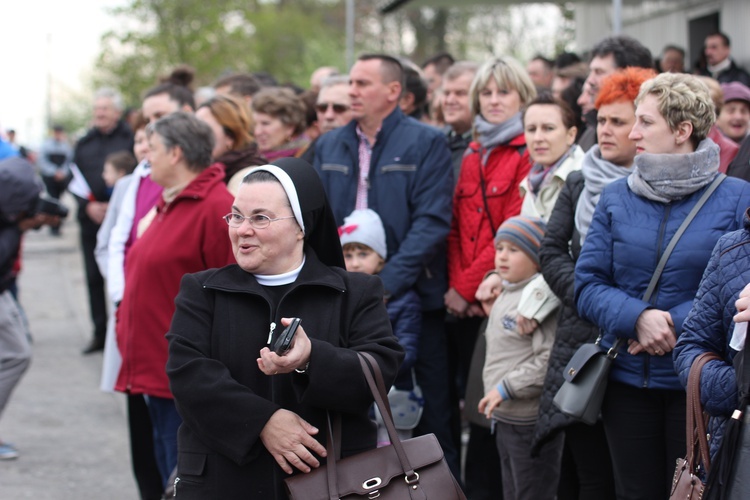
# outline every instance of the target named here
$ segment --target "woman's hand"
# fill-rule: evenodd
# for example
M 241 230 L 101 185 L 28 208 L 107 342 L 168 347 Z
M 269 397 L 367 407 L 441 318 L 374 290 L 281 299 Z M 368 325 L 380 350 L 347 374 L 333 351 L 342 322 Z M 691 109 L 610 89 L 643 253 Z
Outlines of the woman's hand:
M 475 297 L 481 304 L 486 315 L 489 315 L 491 309 L 494 302 L 501 292 L 502 290 L 502 281 L 497 273 L 491 273 L 480 284 L 475 295 Z
M 453 288 L 451 288 L 444 294 L 444 300 L 447 312 L 459 318 L 465 317 L 468 308 L 470 304 Z
M 497 388 L 493 388 L 481 399 L 478 405 L 478 412 L 484 414 L 487 419 L 491 419 L 492 411 L 500 405 L 503 399 L 499 392 Z
M 656 309 L 646 309 L 639 317 L 636 324 L 636 331 L 639 345 L 649 354 L 652 355 L 662 356 L 672 351 L 676 342 L 676 335 L 673 322 L 671 316 L 668 312 Z M 640 352 L 636 346 L 630 345 L 629 352 L 633 351 Z
M 737 314 L 733 318 L 735 323 L 747 322 L 750 321 L 750 284 L 747 284 L 741 292 L 735 304 L 737 310 Z
M 280 408 L 270 418 L 260 433 L 261 442 L 271 454 L 282 469 L 288 474 L 293 474 L 292 466 L 306 474 L 314 468 L 319 467 L 320 463 L 312 453 L 322 457 L 326 457 L 326 449 L 313 436 L 318 434 L 319 430 L 294 413 Z
M 273 375 L 289 373 L 296 369 L 303 369 L 309 361 L 311 352 L 311 342 L 300 323 L 298 327 L 289 351 L 281 357 L 267 347 L 261 349 L 259 358 L 257 358 L 258 367 L 265 375 Z M 293 318 L 282 318 L 281 323 L 283 327 L 289 326 Z

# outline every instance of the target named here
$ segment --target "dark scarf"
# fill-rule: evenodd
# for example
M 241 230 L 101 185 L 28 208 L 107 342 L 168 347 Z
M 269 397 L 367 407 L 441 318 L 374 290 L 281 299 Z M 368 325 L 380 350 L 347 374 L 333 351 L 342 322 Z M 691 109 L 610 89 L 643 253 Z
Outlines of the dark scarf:
M 263 165 L 269 162 L 259 154 L 256 142 L 251 142 L 245 148 L 238 150 L 229 150 L 213 160 L 225 165 L 225 173 L 224 182 L 226 183 L 240 170 L 250 166 Z

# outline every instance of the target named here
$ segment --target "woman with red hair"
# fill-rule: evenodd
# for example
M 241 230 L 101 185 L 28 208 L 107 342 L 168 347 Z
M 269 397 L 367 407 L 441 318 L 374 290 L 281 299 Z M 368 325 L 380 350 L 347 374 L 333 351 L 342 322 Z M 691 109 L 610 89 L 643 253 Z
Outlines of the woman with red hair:
M 565 444 L 558 496 L 558 500 L 605 500 L 615 498 L 613 472 L 607 442 L 601 421 L 592 427 L 576 421 L 564 415 L 552 404 L 552 400 L 563 382 L 563 370 L 579 346 L 595 340 L 598 334 L 598 328 L 578 316 L 573 295 L 575 265 L 600 195 L 606 185 L 631 173 L 636 150 L 635 143 L 627 137 L 635 121 L 635 100 L 641 84 L 656 75 L 653 71 L 640 68 L 628 68 L 614 74 L 604 81 L 595 104 L 598 111 L 597 137 L 599 142 L 586 153 L 580 170 L 569 174 L 548 221 L 548 230 L 540 251 L 542 273 L 549 286 L 562 302 L 562 307 L 541 400 L 534 442 L 534 451 L 561 432 L 565 433 Z

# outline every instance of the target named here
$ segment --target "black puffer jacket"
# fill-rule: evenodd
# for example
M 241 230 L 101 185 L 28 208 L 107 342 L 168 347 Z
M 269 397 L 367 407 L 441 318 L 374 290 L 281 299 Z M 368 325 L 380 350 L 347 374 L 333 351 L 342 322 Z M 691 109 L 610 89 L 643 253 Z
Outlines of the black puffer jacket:
M 541 398 L 532 451 L 536 452 L 543 443 L 561 429 L 577 421 L 562 414 L 553 404 L 552 400 L 563 382 L 563 370 L 579 346 L 585 343 L 595 340 L 598 334 L 598 328 L 578 316 L 574 296 L 574 277 L 575 265 L 581 250 L 580 235 L 575 225 L 575 215 L 577 203 L 584 186 L 584 180 L 581 172 L 577 171 L 569 175 L 556 203 L 547 225 L 547 230 L 541 246 L 540 255 L 543 276 L 552 290 L 562 301 L 555 340 L 551 353 Z

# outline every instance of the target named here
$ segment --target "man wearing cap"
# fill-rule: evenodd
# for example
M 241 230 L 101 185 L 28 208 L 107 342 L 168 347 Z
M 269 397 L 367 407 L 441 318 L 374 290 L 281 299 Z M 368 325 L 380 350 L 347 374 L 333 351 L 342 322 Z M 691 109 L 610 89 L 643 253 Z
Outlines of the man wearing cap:
M 740 82 L 747 86 L 750 86 L 750 74 L 743 68 L 737 65 L 735 61 L 731 58 L 731 49 L 729 37 L 725 34 L 720 32 L 716 32 L 707 36 L 704 42 L 704 54 L 706 59 L 707 67 L 701 71 L 701 75 L 713 77 L 721 83 Z
M 721 86 L 724 97 L 724 104 L 717 118 L 716 124 L 723 134 L 737 143 L 741 143 L 747 135 L 750 124 L 750 88 L 739 82 L 722 83 Z

